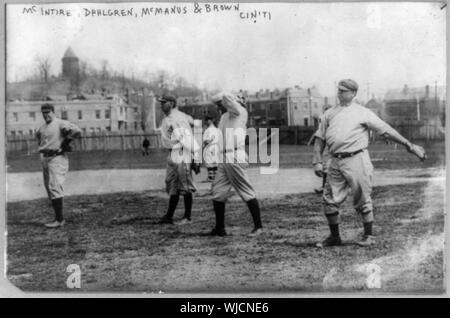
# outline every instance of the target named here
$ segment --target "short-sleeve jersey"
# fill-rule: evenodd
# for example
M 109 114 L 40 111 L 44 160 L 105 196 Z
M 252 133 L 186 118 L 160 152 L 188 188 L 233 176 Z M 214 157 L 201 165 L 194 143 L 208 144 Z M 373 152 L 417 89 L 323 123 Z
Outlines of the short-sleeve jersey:
M 379 134 L 392 131 L 392 128 L 369 109 L 354 102 L 347 106 L 336 105 L 326 111 L 321 119 L 318 129 L 315 136 L 325 141 L 331 153 L 354 152 L 367 147 L 369 142 L 369 130 L 373 130 Z

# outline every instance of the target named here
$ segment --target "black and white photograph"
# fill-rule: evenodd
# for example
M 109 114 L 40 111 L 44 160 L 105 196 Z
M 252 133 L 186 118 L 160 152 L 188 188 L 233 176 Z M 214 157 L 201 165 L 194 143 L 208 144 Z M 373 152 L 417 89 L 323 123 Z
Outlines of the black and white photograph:
M 5 3 L 5 37 L 4 180 L 2 210 L 5 284 L 13 294 L 137 293 L 151 295 L 282 294 L 349 295 L 372 297 L 379 295 L 442 295 L 446 293 L 445 254 L 446 140 L 447 2 L 165 2 Z

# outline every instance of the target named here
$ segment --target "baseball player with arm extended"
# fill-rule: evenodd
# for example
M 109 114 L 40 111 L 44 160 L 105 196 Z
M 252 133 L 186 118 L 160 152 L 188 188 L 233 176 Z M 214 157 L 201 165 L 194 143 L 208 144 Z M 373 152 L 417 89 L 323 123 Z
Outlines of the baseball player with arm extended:
M 70 147 L 70 143 L 73 139 L 81 137 L 81 131 L 79 127 L 65 120 L 60 119 L 55 116 L 55 110 L 53 105 L 49 104 L 43 104 L 41 110 L 45 124 L 38 129 L 36 136 L 43 169 L 44 184 L 49 198 L 55 213 L 55 221 L 44 225 L 49 228 L 55 228 L 63 226 L 65 223 L 63 215 L 63 199 L 64 195 L 63 186 L 69 166 L 69 162 L 67 152 L 71 151 Z
M 371 198 L 373 167 L 367 149 L 369 141 L 369 130 L 373 130 L 382 136 L 406 147 L 407 151 L 415 155 L 421 160 L 426 160 L 426 155 L 423 148 L 408 141 L 389 125 L 383 121 L 370 110 L 354 101 L 358 88 L 358 84 L 349 78 L 338 82 L 338 94 L 339 104 L 326 111 L 316 133 L 313 163 L 316 175 L 323 176 L 322 155 L 324 148 L 328 147 L 331 158 L 323 196 L 325 211 L 331 233 L 323 242 L 317 244 L 318 247 L 333 246 L 342 244 L 339 231 L 339 219 L 340 207 L 346 198 L 350 188 L 353 194 L 353 206 L 360 215 L 363 223 L 364 233 L 362 240 L 358 241 L 359 246 L 369 246 L 375 244 L 372 229 L 374 219 L 372 202 Z
M 241 98 L 229 93 L 220 93 L 211 99 L 218 107 L 222 114 L 218 128 L 221 133 L 221 139 L 219 143 L 222 156 L 215 179 L 212 184 L 213 205 L 216 221 L 216 227 L 211 231 L 210 235 L 217 236 L 226 236 L 225 225 L 225 204 L 229 196 L 232 187 L 247 205 L 249 209 L 255 226 L 249 236 L 256 236 L 262 233 L 262 224 L 260 214 L 260 209 L 256 194 L 251 184 L 246 172 L 247 162 L 247 155 L 245 151 L 245 139 L 248 115 L 245 104 Z
M 173 96 L 167 95 L 157 100 L 161 103 L 162 110 L 165 116 L 163 119 L 161 127 L 161 139 L 163 147 L 169 151 L 166 173 L 166 190 L 170 197 L 167 213 L 163 216 L 159 222 L 161 224 L 173 224 L 173 216 L 179 201 L 179 196 L 183 194 L 185 209 L 184 217 L 176 225 L 182 225 L 191 223 L 191 214 L 193 197 L 192 193 L 197 190 L 193 181 L 192 170 L 192 159 L 198 160 L 200 148 L 193 136 L 191 126 L 193 126 L 194 122 L 192 117 L 178 110 L 176 98 Z M 199 164 L 195 164 L 195 172 L 198 173 Z

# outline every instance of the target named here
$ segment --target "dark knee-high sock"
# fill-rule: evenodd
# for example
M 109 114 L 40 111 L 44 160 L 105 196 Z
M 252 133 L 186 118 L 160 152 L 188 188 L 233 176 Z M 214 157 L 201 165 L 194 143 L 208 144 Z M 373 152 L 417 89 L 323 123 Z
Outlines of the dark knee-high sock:
M 339 226 L 339 224 L 329 224 L 330 231 L 332 236 L 336 237 L 340 237 Z
M 256 198 L 246 202 L 252 216 L 255 228 L 262 228 L 262 226 L 260 214 L 260 209 L 259 204 L 257 199 Z
M 193 198 L 192 193 L 188 193 L 184 195 L 184 199 L 185 211 L 184 218 L 191 219 L 191 215 Z
M 214 201 L 213 199 L 213 205 L 216 218 L 216 229 L 220 230 L 225 228 L 225 202 Z
M 326 182 L 327 173 L 323 173 L 323 185 L 322 185 L 324 189 Z
M 363 222 L 364 230 L 364 234 L 366 235 L 370 235 L 370 236 L 374 234 L 372 234 L 373 222 L 365 222 L 364 224 Z
M 63 219 L 63 197 L 51 200 L 53 208 L 55 212 L 55 220 L 59 222 L 61 222 Z
M 175 211 L 177 207 L 179 199 L 179 195 L 171 195 L 169 201 L 169 205 L 168 210 L 165 217 L 169 219 L 172 219 Z

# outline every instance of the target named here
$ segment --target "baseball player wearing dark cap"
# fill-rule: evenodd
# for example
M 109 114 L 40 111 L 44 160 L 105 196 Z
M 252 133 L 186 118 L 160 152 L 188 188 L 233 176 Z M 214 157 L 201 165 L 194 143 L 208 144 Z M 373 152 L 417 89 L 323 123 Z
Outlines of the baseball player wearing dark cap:
M 44 225 L 51 229 L 65 225 L 63 214 L 63 199 L 64 195 L 63 186 L 69 165 L 67 153 L 70 149 L 70 143 L 73 139 L 81 137 L 81 131 L 79 127 L 65 120 L 60 119 L 55 116 L 55 110 L 53 105 L 49 104 L 45 104 L 41 106 L 41 111 L 46 124 L 39 128 L 36 134 L 43 170 L 44 183 L 48 196 L 51 201 L 55 214 L 55 221 Z
M 331 233 L 323 242 L 316 244 L 320 247 L 341 245 L 341 240 L 339 232 L 339 217 L 340 207 L 346 198 L 349 190 L 353 192 L 353 206 L 361 216 L 364 228 L 364 235 L 357 245 L 368 246 L 375 244 L 375 239 L 372 232 L 373 218 L 373 209 L 371 197 L 373 168 L 367 149 L 369 140 L 369 129 L 389 139 L 406 147 L 407 151 L 415 155 L 422 160 L 426 160 L 426 154 L 422 147 L 412 144 L 370 110 L 358 104 L 354 100 L 358 90 L 358 85 L 354 80 L 346 79 L 340 81 L 338 85 L 338 94 L 339 104 L 326 111 L 315 135 L 314 155 L 313 162 L 316 175 L 323 176 L 322 157 L 323 150 L 327 146 L 331 157 L 323 197 L 326 215 Z
M 246 172 L 247 162 L 247 155 L 245 151 L 245 136 L 237 136 L 240 134 L 244 134 L 247 126 L 248 113 L 245 107 L 244 101 L 238 96 L 228 93 L 221 93 L 212 97 L 212 101 L 218 106 L 222 113 L 218 128 L 221 133 L 221 139 L 219 143 L 223 155 L 218 167 L 216 177 L 212 184 L 213 206 L 216 219 L 216 227 L 211 231 L 210 235 L 219 236 L 223 236 L 227 235 L 225 228 L 225 203 L 233 187 L 244 202 L 245 201 L 250 211 L 255 226 L 249 236 L 256 236 L 262 233 L 262 224 L 260 214 L 260 209 L 256 194 L 251 184 Z
M 161 224 L 173 224 L 173 216 L 179 201 L 179 194 L 184 196 L 185 211 L 184 216 L 177 224 L 180 225 L 191 223 L 191 214 L 193 197 L 192 193 L 196 191 L 196 187 L 193 180 L 191 167 L 192 159 L 198 160 L 198 152 L 200 148 L 193 136 L 191 126 L 193 126 L 194 122 L 192 117 L 178 110 L 176 97 L 170 95 L 166 95 L 157 100 L 161 103 L 162 110 L 165 116 L 161 125 L 161 139 L 163 147 L 169 151 L 166 173 L 166 190 L 170 197 L 167 213 L 163 216 L 159 222 Z M 175 156 L 181 160 L 174 160 Z

